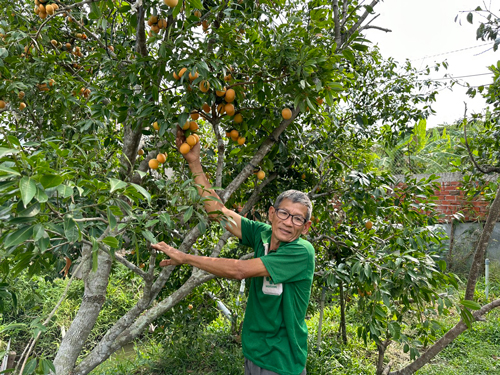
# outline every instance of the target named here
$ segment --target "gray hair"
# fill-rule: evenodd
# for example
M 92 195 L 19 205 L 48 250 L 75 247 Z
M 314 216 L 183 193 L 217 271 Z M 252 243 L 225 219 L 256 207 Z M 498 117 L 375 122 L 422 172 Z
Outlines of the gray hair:
M 304 205 L 307 209 L 306 220 L 309 221 L 311 217 L 312 213 L 312 204 L 307 194 L 297 190 L 287 190 L 279 195 L 274 203 L 274 207 L 279 208 L 279 206 L 284 199 L 288 199 L 294 203 L 298 203 Z

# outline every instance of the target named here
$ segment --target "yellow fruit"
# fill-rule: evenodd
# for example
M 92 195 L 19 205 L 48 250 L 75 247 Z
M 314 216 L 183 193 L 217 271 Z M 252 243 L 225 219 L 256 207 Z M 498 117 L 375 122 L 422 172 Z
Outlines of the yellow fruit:
M 157 34 L 158 32 L 159 34 L 160 28 L 156 25 L 152 25 L 151 27 L 151 31 Z
M 148 164 L 151 169 L 158 169 L 159 165 L 159 161 L 156 159 L 153 159 L 149 160 Z
M 245 143 L 246 139 L 245 137 L 240 137 L 237 139 L 237 143 L 240 145 L 243 145 Z
M 187 154 L 191 149 L 191 148 L 188 143 L 184 143 L 180 146 L 179 150 L 181 153 L 182 154 Z
M 196 143 L 199 143 L 200 142 L 200 138 L 199 138 L 198 134 L 195 133 L 191 135 L 194 137 L 195 137 L 196 141 Z
M 166 155 L 161 153 L 157 155 L 156 160 L 160 163 L 162 164 L 166 162 Z
M 55 80 L 54 79 L 50 79 L 49 82 L 49 86 L 53 86 L 55 84 Z
M 316 97 L 316 101 L 318 105 L 322 105 L 324 101 L 323 99 L 318 97 L 317 99 Z
M 201 91 L 205 93 L 209 91 L 210 86 L 209 82 L 205 80 L 204 80 L 200 82 L 199 87 Z
M 203 110 L 207 113 L 209 113 L 211 109 L 209 105 L 206 103 L 204 103 L 202 107 Z
M 292 111 L 288 108 L 284 108 L 282 111 L 282 117 L 286 120 L 290 119 L 292 116 Z
M 181 78 L 175 73 L 177 72 L 173 72 L 173 75 L 174 79 L 178 80 Z
M 196 138 L 192 135 L 191 135 L 187 137 L 186 142 L 190 147 L 193 147 L 197 142 L 196 143 Z
M 225 100 L 228 103 L 232 103 L 234 101 L 235 97 L 235 91 L 233 89 L 229 89 L 226 91 Z
M 367 221 L 365 224 L 365 228 L 369 230 L 372 228 L 373 224 L 371 221 Z
M 191 304 L 189 304 L 188 307 L 189 310 L 192 310 L 193 309 L 193 305 Z
M 232 78 L 231 74 L 229 74 L 224 77 L 224 81 L 228 82 L 228 80 L 229 82 Z
M 2 100 L 0 100 L 0 109 L 4 109 L 6 106 L 6 102 Z
M 155 15 L 151 15 L 148 20 L 148 25 L 151 26 L 154 24 L 156 24 L 158 21 L 158 17 Z
M 201 11 L 197 10 L 194 12 L 194 15 L 199 18 L 202 16 Z
M 233 104 L 229 103 L 224 106 L 224 109 L 227 115 L 232 116 L 235 114 L 235 109 Z
M 18 98 L 22 100 L 25 96 L 25 95 L 24 91 L 20 91 L 18 94 Z
M 188 130 L 190 126 L 190 122 L 188 121 L 186 121 L 182 128 L 184 130 Z
M 140 149 L 139 149 L 137 153 L 140 157 L 141 156 L 144 154 L 144 150 Z
M 306 179 L 306 175 L 304 174 L 302 174 L 301 177 L 302 179 Z
M 187 68 L 182 68 L 179 72 L 178 76 L 179 76 L 180 79 L 187 70 Z
M 40 11 L 39 12 L 39 7 L 37 4 L 34 8 L 34 13 L 38 15 Z
M 54 7 L 50 4 L 48 4 L 47 6 L 46 4 L 45 10 L 47 14 L 52 15 L 56 12 L 55 11 Z
M 178 1 L 179 0 L 164 0 L 164 4 L 170 7 L 171 8 L 175 7 L 176 5 L 177 7 Z
M 193 131 L 193 132 L 198 130 L 199 128 L 198 124 L 196 123 L 198 122 L 192 121 L 191 120 L 189 127 L 190 130 Z
M 225 105 L 222 103 L 218 105 L 217 108 L 217 112 L 221 115 L 223 115 L 225 112 Z
M 37 7 L 39 7 L 39 12 L 41 12 L 46 13 L 46 9 L 44 5 L 42 4 L 41 4 Z
M 216 95 L 220 97 L 223 97 L 226 93 L 226 89 L 224 86 L 223 90 L 216 90 Z
M 209 26 L 208 22 L 209 21 L 205 20 L 202 22 L 202 26 L 204 30 L 207 30 Z
M 226 132 L 226 136 L 227 138 L 231 138 L 231 133 L 227 131 Z
M 21 111 L 25 109 L 26 108 L 26 104 L 23 102 L 21 102 L 19 106 L 19 110 L 21 110 Z
M 199 113 L 197 112 L 192 112 L 191 115 L 190 115 L 193 120 L 197 120 L 199 117 Z
M 261 170 L 258 172 L 257 173 L 257 177 L 259 180 L 263 180 L 265 177 L 265 172 Z
M 235 129 L 234 129 L 229 132 L 231 133 L 229 133 L 231 138 L 234 139 L 236 138 L 236 140 L 239 136 L 239 132 Z
M 159 21 L 158 19 L 158 24 L 157 24 L 160 29 L 165 29 L 167 26 L 167 21 L 164 19 L 160 19 Z
M 153 127 L 157 132 L 160 128 L 158 122 L 155 121 L 153 124 Z
M 234 121 L 235 123 L 239 123 L 243 122 L 243 118 L 241 114 L 239 113 L 237 113 L 234 117 Z
M 193 76 L 190 71 L 189 75 L 189 79 L 190 81 L 194 81 L 195 79 L 199 77 L 199 72 L 198 74 L 197 70 Z

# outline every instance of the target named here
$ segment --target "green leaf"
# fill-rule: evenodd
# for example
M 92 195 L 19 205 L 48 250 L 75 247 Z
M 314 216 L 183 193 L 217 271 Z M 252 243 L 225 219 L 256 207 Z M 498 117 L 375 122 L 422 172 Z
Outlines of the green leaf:
M 153 233 L 147 230 L 145 230 L 141 232 L 144 238 L 148 241 L 153 244 L 157 243 L 158 241 L 153 234 Z
M 468 300 L 461 300 L 461 304 L 465 307 L 472 310 L 477 310 L 481 309 L 481 305 L 478 303 L 474 301 Z
M 5 238 L 4 245 L 6 248 L 18 245 L 24 242 L 29 239 L 32 235 L 33 231 L 33 226 L 26 226 L 24 227 L 19 229 L 13 233 L 10 234 Z
M 193 8 L 198 9 L 203 9 L 203 5 L 201 1 L 202 0 L 189 0 L 188 2 Z
M 78 240 L 80 236 L 79 229 L 76 222 L 74 220 L 72 215 L 66 215 L 64 218 L 63 227 L 64 225 L 64 232 L 67 239 L 72 243 L 78 241 Z
M 469 12 L 467 15 L 467 17 L 466 17 L 468 22 L 472 24 L 473 22 L 473 13 Z
M 6 173 L 15 175 L 19 176 L 22 175 L 18 172 L 8 167 L 4 166 L 0 166 L 0 172 L 6 172 Z
M 131 186 L 132 186 L 140 193 L 146 198 L 149 204 L 151 203 L 151 196 L 142 186 L 132 183 L 131 182 Z
M 37 365 L 37 361 L 34 357 L 27 362 L 22 374 L 25 375 L 31 374 L 34 373 L 35 370 Z
M 50 174 L 48 175 L 43 175 L 40 180 L 40 182 L 45 189 L 57 186 L 61 184 L 64 180 L 64 178 L 58 175 L 54 175 Z
M 116 226 L 117 222 L 115 217 L 111 211 L 110 207 L 108 205 L 107 210 L 107 216 L 110 229 L 114 229 Z
M 184 222 L 188 222 L 191 217 L 193 213 L 193 208 L 191 205 L 186 211 L 184 214 L 184 218 L 183 216 Z
M 12 323 L 5 326 L 1 327 L 0 328 L 0 333 L 2 333 L 6 331 L 18 329 L 26 329 L 27 327 L 27 325 L 22 323 Z
M 37 190 L 36 184 L 34 180 L 29 177 L 25 176 L 23 177 L 22 177 L 19 183 L 19 188 L 21 193 L 21 197 L 24 205 L 26 208 L 35 195 Z
M 19 150 L 10 148 L 0 147 L 0 158 L 6 155 L 12 154 L 16 154 L 20 151 Z
M 103 243 L 112 248 L 118 248 L 119 244 L 119 241 L 114 237 L 108 236 L 102 240 Z
M 116 179 L 112 178 L 108 178 L 110 182 L 110 193 L 112 193 L 117 190 L 124 188 L 127 186 L 127 183 L 123 181 Z
M 73 188 L 69 186 L 65 185 L 59 185 L 58 187 L 57 185 L 57 190 L 60 196 L 64 198 L 67 198 L 72 196 L 74 192 Z

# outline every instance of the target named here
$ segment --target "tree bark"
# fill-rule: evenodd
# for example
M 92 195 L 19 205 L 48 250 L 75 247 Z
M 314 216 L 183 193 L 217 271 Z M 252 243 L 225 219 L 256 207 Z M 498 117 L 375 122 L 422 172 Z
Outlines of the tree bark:
M 347 345 L 346 323 L 345 312 L 345 294 L 343 288 L 343 283 L 341 282 L 339 286 L 340 311 L 340 321 L 339 330 L 341 335 L 342 341 L 344 345 Z
M 67 375 L 71 374 L 80 353 L 95 323 L 103 305 L 106 299 L 106 294 L 112 262 L 111 256 L 100 250 L 98 256 L 98 265 L 95 272 L 91 270 L 92 264 L 91 256 L 87 257 L 85 277 L 85 289 L 83 299 L 77 314 L 62 341 L 54 361 L 54 365 L 56 370 L 57 375 Z M 92 247 L 84 244 L 83 255 L 92 252 Z
M 441 351 L 456 338 L 467 329 L 467 325 L 461 320 L 460 321 L 423 354 L 409 365 L 400 370 L 388 373 L 391 375 L 411 375 L 428 363 Z M 500 306 L 500 298 L 484 306 L 472 314 L 475 320 L 479 320 L 491 310 Z
M 479 270 L 481 270 L 483 265 L 486 251 L 491 235 L 496 223 L 499 219 L 500 215 L 500 185 L 499 187 L 494 200 L 490 208 L 489 213 L 482 232 L 481 236 L 477 245 L 474 257 L 469 274 L 465 295 L 465 300 L 473 300 L 476 285 L 479 274 Z

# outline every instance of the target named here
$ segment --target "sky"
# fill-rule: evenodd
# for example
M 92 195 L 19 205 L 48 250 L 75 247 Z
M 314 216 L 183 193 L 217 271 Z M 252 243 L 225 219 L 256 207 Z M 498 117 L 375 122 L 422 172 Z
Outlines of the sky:
M 384 0 L 374 7 L 374 12 L 381 15 L 370 24 L 389 29 L 389 33 L 374 29 L 366 30 L 366 38 L 378 45 L 384 57 L 392 57 L 401 62 L 410 59 L 414 67 L 423 68 L 427 65 L 432 66 L 437 62 L 446 61 L 449 65 L 447 70 L 441 69 L 437 72 L 432 72 L 430 78 L 442 80 L 445 76 L 462 77 L 461 80 L 473 86 L 485 85 L 492 82 L 492 75 L 487 68 L 500 60 L 500 49 L 493 53 L 493 43 L 475 39 L 479 18 L 475 16 L 471 25 L 466 19 L 467 12 L 480 6 L 484 9 L 485 5 L 495 14 L 500 16 L 500 0 Z M 455 85 L 451 91 L 447 89 L 441 90 L 433 107 L 436 113 L 427 120 L 427 126 L 432 127 L 444 124 L 451 124 L 464 117 L 464 101 L 467 105 L 467 114 L 482 112 L 487 105 L 479 94 L 473 99 L 466 95 L 467 88 Z

